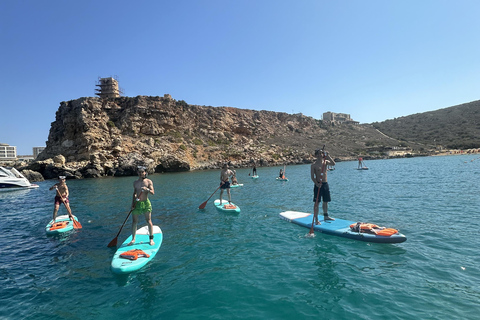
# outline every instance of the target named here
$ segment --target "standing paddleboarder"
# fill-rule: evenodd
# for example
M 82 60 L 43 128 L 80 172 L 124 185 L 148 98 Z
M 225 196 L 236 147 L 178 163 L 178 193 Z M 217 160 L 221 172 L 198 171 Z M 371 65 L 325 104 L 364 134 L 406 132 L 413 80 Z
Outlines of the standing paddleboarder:
M 227 190 L 228 199 L 229 205 L 231 202 L 230 184 L 229 179 L 230 177 L 234 176 L 234 171 L 230 170 L 227 163 L 225 163 L 221 172 L 220 179 L 221 180 L 220 185 L 220 190 L 221 188 L 220 195 L 220 206 L 222 203 L 222 197 L 224 190 Z
M 327 180 L 327 166 L 335 166 L 335 161 L 331 157 L 324 149 L 319 149 L 315 151 L 316 160 L 311 166 L 311 179 L 314 183 L 314 196 L 313 200 L 315 204 L 314 205 L 314 216 L 315 224 L 319 225 L 318 216 L 320 198 L 323 202 L 322 207 L 325 221 L 332 220 L 336 219 L 329 217 L 328 212 L 328 204 L 331 200 L 330 192 L 329 187 Z
M 134 189 L 132 203 L 132 241 L 127 245 L 133 245 L 135 242 L 135 238 L 136 234 L 139 215 L 144 214 L 148 227 L 149 233 L 150 245 L 153 246 L 154 244 L 153 237 L 153 226 L 151 218 L 152 208 L 150 200 L 148 198 L 148 193 L 154 194 L 153 182 L 147 178 L 147 174 L 144 167 L 138 167 L 138 180 L 134 181 L 133 185 Z
M 67 210 L 69 216 L 72 221 L 74 221 L 74 217 L 71 213 L 71 208 L 70 210 L 68 195 L 69 197 L 69 191 L 68 187 L 66 183 L 66 176 L 59 176 L 59 182 L 50 187 L 49 190 L 57 189 L 55 190 L 59 192 L 57 192 L 54 200 L 53 223 L 55 223 L 55 221 L 59 208 L 59 207 L 62 202 L 65 206 Z

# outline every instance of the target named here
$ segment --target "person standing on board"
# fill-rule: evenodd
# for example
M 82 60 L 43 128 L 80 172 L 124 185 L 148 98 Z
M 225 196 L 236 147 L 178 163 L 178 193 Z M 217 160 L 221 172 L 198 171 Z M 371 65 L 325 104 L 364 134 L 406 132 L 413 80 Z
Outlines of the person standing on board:
M 63 202 L 66 208 L 68 213 L 71 220 L 74 221 L 74 217 L 71 214 L 71 208 L 70 210 L 68 195 L 69 197 L 69 190 L 67 185 L 66 184 L 66 177 L 64 176 L 59 176 L 59 182 L 50 187 L 49 190 L 53 190 L 54 189 L 58 190 L 58 193 L 56 193 L 54 201 L 53 222 L 54 224 L 59 208 L 60 204 Z M 60 193 L 61 197 L 59 195 Z
M 132 245 L 135 243 L 135 239 L 139 217 L 140 215 L 144 215 L 148 226 L 149 232 L 150 245 L 154 245 L 153 236 L 153 226 L 151 217 L 152 209 L 151 203 L 148 198 L 148 194 L 154 194 L 153 182 L 147 178 L 147 174 L 144 167 L 138 167 L 138 180 L 134 181 L 133 186 L 134 189 L 132 201 L 132 241 L 127 245 Z
M 314 183 L 314 196 L 313 200 L 315 204 L 314 205 L 314 216 L 315 224 L 319 225 L 318 216 L 320 198 L 323 202 L 322 207 L 325 221 L 332 220 L 336 219 L 329 217 L 328 212 L 328 204 L 331 200 L 330 192 L 329 187 L 327 180 L 327 166 L 334 166 L 335 162 L 327 152 L 323 150 L 316 150 L 315 153 L 316 160 L 311 166 L 311 179 Z M 317 202 L 317 196 L 319 197 Z
M 231 203 L 231 199 L 230 186 L 229 178 L 234 175 L 234 172 L 228 168 L 228 164 L 225 163 L 221 172 L 220 179 L 221 180 L 220 185 L 220 190 L 221 188 L 220 195 L 220 206 L 222 203 L 222 197 L 224 190 L 227 190 L 228 200 L 229 203 Z
M 252 175 L 255 176 L 257 175 L 257 171 L 255 161 L 253 164 Z
M 363 167 L 363 163 L 361 162 L 363 162 L 363 158 L 361 157 L 359 157 L 358 160 L 358 169 L 361 169 Z

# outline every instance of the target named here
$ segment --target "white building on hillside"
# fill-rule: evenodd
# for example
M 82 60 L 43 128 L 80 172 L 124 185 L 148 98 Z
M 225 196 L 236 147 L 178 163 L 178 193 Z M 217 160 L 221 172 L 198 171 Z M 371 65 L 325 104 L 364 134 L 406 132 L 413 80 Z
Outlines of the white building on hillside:
M 7 144 L 0 143 L 0 161 L 12 160 L 16 160 L 17 156 L 17 153 L 16 146 L 11 146 Z

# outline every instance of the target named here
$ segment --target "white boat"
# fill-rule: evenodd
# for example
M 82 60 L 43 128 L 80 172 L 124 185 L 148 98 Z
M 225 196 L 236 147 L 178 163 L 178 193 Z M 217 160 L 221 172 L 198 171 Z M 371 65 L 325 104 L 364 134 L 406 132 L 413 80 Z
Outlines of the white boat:
M 35 184 L 31 184 L 26 177 L 22 175 L 19 171 L 14 168 L 8 168 L 0 166 L 0 191 L 9 191 L 25 189 L 34 188 L 38 188 L 39 186 Z

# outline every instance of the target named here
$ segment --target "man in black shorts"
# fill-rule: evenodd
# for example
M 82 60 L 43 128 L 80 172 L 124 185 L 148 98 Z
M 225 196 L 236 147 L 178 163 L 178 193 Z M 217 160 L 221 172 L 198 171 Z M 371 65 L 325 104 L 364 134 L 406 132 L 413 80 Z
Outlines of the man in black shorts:
M 314 183 L 314 196 L 313 200 L 315 204 L 314 205 L 314 216 L 315 224 L 319 225 L 318 216 L 319 205 L 320 199 L 323 199 L 322 207 L 324 216 L 324 221 L 335 220 L 334 218 L 329 217 L 328 212 L 328 204 L 331 200 L 328 182 L 327 181 L 327 166 L 334 166 L 335 162 L 327 152 L 323 150 L 315 150 L 315 156 L 317 159 L 311 166 L 311 178 Z

